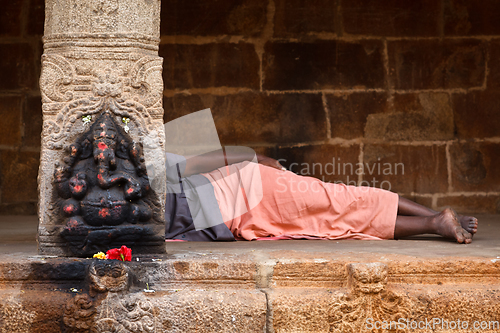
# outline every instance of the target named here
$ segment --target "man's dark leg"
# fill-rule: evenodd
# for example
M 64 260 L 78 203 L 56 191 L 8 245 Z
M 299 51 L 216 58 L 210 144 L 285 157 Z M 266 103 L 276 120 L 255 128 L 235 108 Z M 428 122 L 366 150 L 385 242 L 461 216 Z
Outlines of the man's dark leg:
M 394 234 L 394 239 L 422 234 L 437 234 L 447 238 L 453 239 L 460 243 L 469 244 L 472 240 L 472 235 L 464 229 L 461 226 L 454 211 L 448 208 L 439 213 L 432 216 L 397 216 Z
M 398 215 L 407 216 L 418 216 L 422 217 L 427 216 L 433 216 L 439 213 L 438 212 L 407 199 L 400 196 L 399 198 L 398 211 Z M 476 218 L 469 216 L 457 215 L 457 218 L 461 226 L 467 231 L 472 234 L 475 234 L 477 231 L 478 222 Z

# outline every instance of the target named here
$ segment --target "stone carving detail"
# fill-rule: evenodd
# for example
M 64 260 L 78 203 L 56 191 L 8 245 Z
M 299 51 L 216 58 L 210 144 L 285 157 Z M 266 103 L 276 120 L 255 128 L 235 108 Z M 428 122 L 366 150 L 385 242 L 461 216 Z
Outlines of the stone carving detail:
M 77 294 L 74 298 L 67 303 L 64 313 L 63 321 L 66 327 L 71 328 L 70 332 L 88 332 L 93 325 L 94 317 L 96 313 L 96 310 L 92 300 L 88 294 Z
M 92 70 L 92 75 L 77 75 L 75 67 L 63 57 L 58 55 L 42 55 L 42 70 L 40 82 L 45 112 L 50 117 L 44 124 L 43 135 L 46 139 L 46 148 L 53 149 L 61 149 L 71 136 L 75 122 L 86 117 L 100 114 L 107 109 L 117 116 L 130 118 L 135 126 L 135 133 L 142 136 L 148 131 L 154 130 L 162 120 L 161 100 L 163 88 L 161 73 L 161 58 L 148 56 L 139 58 L 131 67 L 129 76 L 118 69 L 110 67 Z
M 42 55 L 42 69 L 40 80 L 40 84 L 43 102 L 64 102 L 73 99 L 73 90 L 72 85 L 76 76 L 75 69 L 64 57 L 57 55 Z
M 57 163 L 54 176 L 62 214 L 66 217 L 66 226 L 60 235 L 67 240 L 74 255 L 81 256 L 88 256 L 94 253 L 123 245 L 133 246 L 137 242 L 163 243 L 163 237 L 157 235 L 147 224 L 155 223 L 154 216 L 158 219 L 158 203 L 150 188 L 141 147 L 130 138 L 116 123 L 107 111 L 99 117 L 86 133 L 70 146 L 69 153 L 62 164 Z M 110 91 L 105 86 L 103 91 Z M 111 87 L 111 92 L 117 91 Z M 157 223 L 162 224 L 161 218 Z
M 153 304 L 143 296 L 141 292 L 130 293 L 132 276 L 127 266 L 122 262 L 114 260 L 97 260 L 92 263 L 88 271 L 89 287 L 89 294 L 78 294 L 67 303 L 63 318 L 66 332 L 82 332 L 102 333 L 109 332 L 132 333 L 151 333 L 158 332 Z
M 333 306 L 329 310 L 329 318 L 330 332 L 347 333 L 370 332 L 374 331 L 367 328 L 367 319 L 373 319 L 372 323 L 376 321 L 381 322 L 397 322 L 400 318 L 411 320 L 420 316 L 425 309 L 425 303 L 419 300 L 409 298 L 405 295 L 386 290 L 387 278 L 387 265 L 380 263 L 354 263 L 348 265 L 349 281 L 350 290 L 348 294 L 340 296 Z M 392 331 L 399 332 L 395 324 Z
M 163 101 L 162 60 L 158 55 L 159 33 L 160 0 L 137 1 L 129 0 L 46 0 L 46 14 L 40 86 L 42 99 L 43 120 L 41 160 L 39 172 L 39 251 L 44 254 L 67 255 L 76 254 L 68 249 L 67 243 L 74 240 L 74 232 L 63 239 L 66 220 L 61 218 L 59 203 L 61 196 L 54 184 L 54 174 L 58 173 L 55 162 L 73 169 L 72 162 L 68 164 L 63 160 L 72 158 L 68 151 L 100 118 L 103 113 L 108 113 L 116 126 L 125 129 L 131 140 L 141 144 L 146 139 L 152 142 L 158 142 L 158 149 L 149 149 L 145 156 L 148 170 L 156 170 L 152 184 L 165 183 L 164 174 L 159 171 L 164 165 Z M 144 252 L 164 252 L 164 246 L 143 244 Z M 159 210 L 164 211 L 164 194 L 156 191 Z M 80 208 L 82 203 L 73 193 L 71 198 L 78 201 Z M 154 233 L 163 235 L 163 229 L 157 228 Z M 73 213 L 66 217 L 84 216 Z
M 119 5 L 117 0 L 92 0 L 91 4 L 91 8 L 95 15 L 93 22 L 93 27 L 94 31 L 104 31 L 108 30 L 114 26 L 116 26 L 116 16 L 118 11 Z
M 23 302 L 15 297 L 8 297 L 2 296 L 2 302 L 0 305 L 0 332 L 29 332 L 31 328 L 33 322 L 36 317 L 36 312 L 32 311 L 28 311 L 23 304 Z

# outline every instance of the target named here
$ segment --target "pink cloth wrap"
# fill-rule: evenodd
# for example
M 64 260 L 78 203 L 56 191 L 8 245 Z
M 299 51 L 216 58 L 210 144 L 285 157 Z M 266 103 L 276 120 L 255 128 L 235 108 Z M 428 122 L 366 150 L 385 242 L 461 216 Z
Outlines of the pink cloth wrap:
M 325 183 L 315 178 L 300 176 L 288 171 L 283 171 L 255 163 L 243 162 L 218 169 L 203 175 L 212 182 L 215 195 L 223 217 L 224 222 L 238 240 L 290 239 L 355 239 L 370 240 L 393 239 L 399 199 L 397 194 L 379 188 L 347 186 L 343 184 Z

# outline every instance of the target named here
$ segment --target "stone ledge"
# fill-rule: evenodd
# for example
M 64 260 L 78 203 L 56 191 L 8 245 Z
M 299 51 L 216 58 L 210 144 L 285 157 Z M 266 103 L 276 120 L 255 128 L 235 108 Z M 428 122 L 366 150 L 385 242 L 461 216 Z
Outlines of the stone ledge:
M 207 243 L 166 243 L 167 254 L 134 256 L 134 261 L 125 264 L 122 273 L 131 275 L 127 287 L 105 291 L 95 289 L 95 278 L 102 280 L 103 275 L 89 273 L 96 260 L 88 259 L 43 257 L 34 253 L 30 243 L 25 242 L 27 230 L 8 230 L 7 236 L 0 237 L 0 331 L 19 332 L 66 332 L 75 320 L 74 307 L 87 303 L 93 314 L 87 324 L 99 333 L 112 323 L 126 332 L 133 332 L 129 317 L 140 312 L 140 322 L 157 332 L 289 332 L 369 332 L 367 320 L 411 323 L 434 319 L 485 323 L 491 326 L 500 320 L 500 255 L 497 238 L 500 230 L 499 216 L 479 216 L 480 228 L 471 245 L 460 245 L 431 236 L 397 241 L 294 241 Z M 429 332 L 433 330 L 406 328 L 400 332 Z M 434 332 L 454 331 L 438 325 Z M 122 281 L 117 273 L 107 281 Z M 110 309 L 114 310 L 113 315 L 101 316 Z M 112 271 L 122 267 L 117 261 L 105 261 L 118 264 Z M 499 327 L 480 331 L 497 332 Z M 29 224 L 16 223 L 26 229 Z M 475 332 L 470 328 L 461 332 Z

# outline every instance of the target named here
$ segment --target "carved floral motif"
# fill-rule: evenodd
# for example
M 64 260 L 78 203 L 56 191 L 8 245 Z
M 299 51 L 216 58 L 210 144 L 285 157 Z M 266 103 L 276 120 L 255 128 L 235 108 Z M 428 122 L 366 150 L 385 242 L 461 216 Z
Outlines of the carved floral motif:
M 46 147 L 50 149 L 61 149 L 74 132 L 74 125 L 77 119 L 85 119 L 89 116 L 98 115 L 107 109 L 119 118 L 129 118 L 134 125 L 135 131 L 139 136 L 154 129 L 162 122 L 162 112 L 155 111 L 161 107 L 163 87 L 161 73 L 161 57 L 145 56 L 130 64 L 130 69 L 119 69 L 112 66 L 94 70 L 91 75 L 77 75 L 78 70 L 69 60 L 60 55 L 48 54 L 42 56 L 42 70 L 40 83 L 46 118 L 44 122 L 43 135 Z

